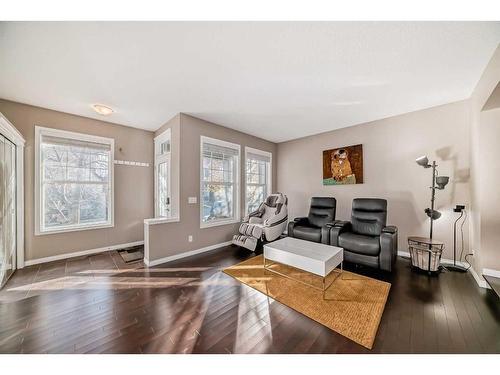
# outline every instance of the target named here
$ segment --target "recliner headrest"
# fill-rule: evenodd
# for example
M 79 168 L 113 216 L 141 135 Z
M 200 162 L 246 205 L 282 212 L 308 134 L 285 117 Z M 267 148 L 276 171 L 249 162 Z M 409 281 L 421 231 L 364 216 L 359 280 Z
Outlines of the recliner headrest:
M 387 200 L 383 199 L 373 198 L 357 198 L 353 200 L 352 209 L 356 211 L 375 212 L 387 212 Z
M 266 206 L 275 208 L 279 205 L 287 204 L 287 197 L 285 196 L 281 193 L 276 193 L 278 194 L 271 194 L 266 198 L 265 202 L 264 202 Z
M 274 195 L 270 195 L 266 198 L 265 203 L 268 207 L 276 207 L 278 199 L 278 196 Z
M 336 199 L 332 197 L 312 197 L 311 200 L 311 207 L 322 208 L 335 208 L 336 204 Z

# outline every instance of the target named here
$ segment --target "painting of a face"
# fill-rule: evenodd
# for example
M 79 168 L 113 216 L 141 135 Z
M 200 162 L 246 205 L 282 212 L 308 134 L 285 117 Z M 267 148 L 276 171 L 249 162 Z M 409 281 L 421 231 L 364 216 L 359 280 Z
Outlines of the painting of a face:
M 354 145 L 356 146 L 351 146 L 328 150 L 323 151 L 323 184 L 326 185 L 351 184 L 363 183 L 363 170 L 362 149 L 362 145 Z

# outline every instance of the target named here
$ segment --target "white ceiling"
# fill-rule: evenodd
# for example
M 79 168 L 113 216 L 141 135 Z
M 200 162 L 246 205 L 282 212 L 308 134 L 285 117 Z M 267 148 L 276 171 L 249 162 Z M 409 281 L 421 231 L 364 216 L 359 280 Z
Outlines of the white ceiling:
M 296 22 L 240 23 L 208 22 L 28 23 L 2 22 L 0 26 L 0 97 L 25 103 L 154 131 L 179 111 L 273 141 L 279 142 L 468 98 L 500 40 L 500 22 L 436 22 L 432 23 L 398 22 Z M 112 106 L 117 113 L 103 119 L 89 107 L 93 102 Z

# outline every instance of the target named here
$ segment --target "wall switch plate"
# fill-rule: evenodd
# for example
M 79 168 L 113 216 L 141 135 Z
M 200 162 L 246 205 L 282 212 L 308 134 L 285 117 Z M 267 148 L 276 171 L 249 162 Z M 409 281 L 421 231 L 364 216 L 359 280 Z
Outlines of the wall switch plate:
M 188 242 L 192 242 L 193 241 L 193 237 L 194 236 L 190 235 L 188 237 Z
M 197 197 L 188 197 L 188 204 L 196 204 L 197 202 Z

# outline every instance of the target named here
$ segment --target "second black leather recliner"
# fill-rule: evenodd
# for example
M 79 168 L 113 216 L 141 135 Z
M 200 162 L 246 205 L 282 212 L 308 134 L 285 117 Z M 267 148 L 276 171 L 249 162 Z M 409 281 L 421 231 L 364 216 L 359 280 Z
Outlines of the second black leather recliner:
M 386 226 L 387 212 L 387 203 L 386 199 L 364 198 L 353 199 L 351 221 L 338 221 L 330 225 L 330 245 L 342 247 L 344 250 L 344 260 L 353 263 L 365 265 L 387 271 L 392 271 L 397 255 L 398 233 L 396 226 Z
M 307 217 L 302 217 L 296 218 L 288 224 L 288 236 L 304 240 L 327 244 L 329 244 L 330 238 L 329 234 L 331 225 L 335 222 L 336 206 L 336 199 L 331 197 L 312 197 L 309 213 Z

